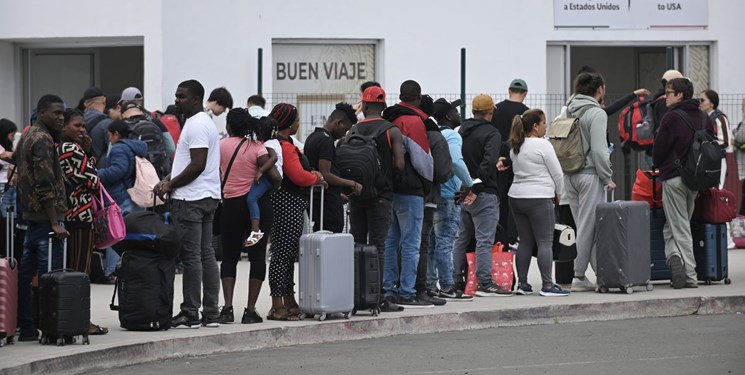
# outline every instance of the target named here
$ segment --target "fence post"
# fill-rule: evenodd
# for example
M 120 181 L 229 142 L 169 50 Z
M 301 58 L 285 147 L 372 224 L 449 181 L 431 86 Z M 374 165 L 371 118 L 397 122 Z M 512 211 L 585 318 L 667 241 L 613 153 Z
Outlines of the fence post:
M 666 69 L 668 70 L 675 69 L 674 64 L 674 48 L 669 46 L 667 47 L 666 48 Z
M 465 92 L 466 88 L 466 49 L 461 47 L 461 82 L 460 95 L 461 101 L 460 112 L 462 120 L 466 119 L 465 109 L 466 111 L 466 96 Z
M 257 94 L 259 95 L 263 95 L 262 91 L 263 89 L 262 78 L 263 80 L 263 50 L 262 48 L 258 48 L 258 67 L 257 88 Z

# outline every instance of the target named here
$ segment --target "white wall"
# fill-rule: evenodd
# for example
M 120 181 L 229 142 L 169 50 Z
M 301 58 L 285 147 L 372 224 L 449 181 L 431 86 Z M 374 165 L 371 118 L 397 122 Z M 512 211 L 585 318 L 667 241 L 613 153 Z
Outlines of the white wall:
M 702 30 L 554 30 L 553 25 L 553 1 L 543 0 L 398 1 L 380 0 L 374 3 L 356 3 L 343 0 L 306 1 L 302 0 L 269 1 L 201 0 L 134 0 L 112 3 L 89 0 L 78 0 L 73 4 L 49 0 L 0 0 L 0 40 L 28 42 L 30 38 L 124 37 L 141 36 L 144 40 L 146 106 L 160 109 L 173 102 L 173 92 L 180 81 L 192 78 L 200 80 L 208 92 L 216 86 L 226 86 L 233 94 L 236 104 L 244 104 L 247 97 L 257 90 L 257 48 L 264 48 L 264 92 L 271 92 L 271 54 L 272 38 L 333 38 L 382 40 L 383 46 L 379 80 L 390 92 L 397 92 L 399 83 L 409 78 L 418 80 L 426 93 L 456 93 L 460 87 L 460 47 L 467 48 L 467 92 L 502 93 L 513 77 L 524 77 L 533 93 L 547 92 L 546 42 L 581 41 L 605 44 L 668 43 L 691 41 L 716 41 L 718 54 L 711 86 L 723 93 L 745 93 L 744 45 L 745 25 L 742 21 L 745 5 L 741 0 L 709 0 L 709 29 Z M 8 87 L 8 47 L 6 42 L 0 48 L 0 87 Z

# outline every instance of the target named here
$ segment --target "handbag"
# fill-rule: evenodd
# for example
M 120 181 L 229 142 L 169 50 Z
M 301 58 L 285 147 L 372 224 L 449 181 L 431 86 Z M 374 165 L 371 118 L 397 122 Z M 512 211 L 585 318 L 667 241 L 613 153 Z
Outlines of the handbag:
M 93 197 L 93 218 L 94 240 L 94 247 L 101 249 L 108 248 L 122 240 L 126 234 L 126 228 L 120 207 L 116 204 L 101 184 L 99 191 L 99 198 Z M 104 201 L 104 195 L 108 201 Z
M 223 202 L 224 196 L 223 190 L 225 185 L 227 181 L 228 176 L 236 157 L 241 147 L 247 139 L 243 138 L 238 145 L 235 150 L 226 168 L 225 173 L 221 182 L 221 199 L 215 211 L 213 218 L 213 236 L 220 235 L 220 228 L 221 220 L 220 220 Z
M 735 206 L 735 199 L 733 193 L 725 189 L 711 188 L 699 191 L 695 202 L 695 206 L 692 219 L 703 221 L 714 224 L 722 224 L 730 222 L 737 217 L 737 209 Z

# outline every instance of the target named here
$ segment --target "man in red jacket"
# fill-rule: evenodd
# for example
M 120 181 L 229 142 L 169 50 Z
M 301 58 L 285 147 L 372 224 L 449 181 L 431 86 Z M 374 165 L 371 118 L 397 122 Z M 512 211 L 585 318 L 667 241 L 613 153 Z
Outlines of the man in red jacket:
M 714 126 L 710 118 L 699 109 L 699 101 L 693 98 L 693 83 L 687 78 L 676 78 L 667 82 L 665 93 L 668 110 L 662 119 L 654 144 L 653 153 L 653 164 L 659 167 L 663 189 L 664 203 L 663 207 L 667 220 L 663 230 L 667 260 L 672 272 L 672 287 L 676 289 L 697 287 L 696 263 L 693 252 L 693 243 L 690 225 L 697 191 L 689 189 L 683 182 L 674 160 L 685 158 L 693 142 L 694 132 L 683 119 L 687 115 L 695 129 L 707 128 L 713 134 Z

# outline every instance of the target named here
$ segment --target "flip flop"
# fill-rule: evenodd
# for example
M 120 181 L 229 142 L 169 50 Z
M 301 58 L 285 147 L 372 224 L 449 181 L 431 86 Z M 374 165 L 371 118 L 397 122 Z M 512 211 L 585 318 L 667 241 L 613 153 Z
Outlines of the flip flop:
M 91 335 L 104 335 L 108 333 L 109 331 L 107 328 L 99 326 L 100 325 L 91 324 L 89 328 L 89 330 L 88 334 Z M 91 332 L 91 328 L 94 328 L 94 331 Z

